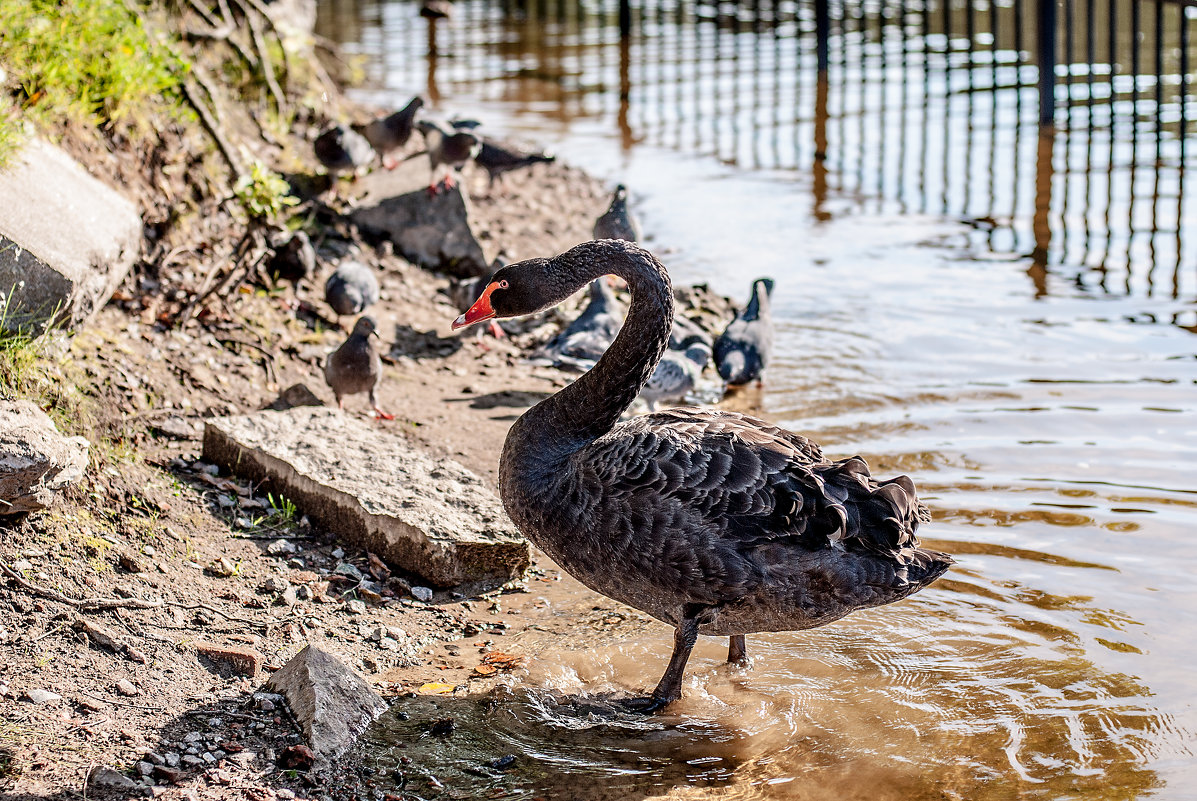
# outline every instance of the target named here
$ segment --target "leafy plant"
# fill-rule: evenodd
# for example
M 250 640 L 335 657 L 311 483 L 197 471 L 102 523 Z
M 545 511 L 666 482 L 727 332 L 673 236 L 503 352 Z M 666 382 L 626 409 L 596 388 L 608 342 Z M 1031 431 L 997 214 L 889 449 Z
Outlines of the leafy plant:
M 252 219 L 263 220 L 274 217 L 287 207 L 295 205 L 300 201 L 289 193 L 290 185 L 281 177 L 257 160 L 251 165 L 249 172 L 241 176 L 234 188 L 234 194 Z

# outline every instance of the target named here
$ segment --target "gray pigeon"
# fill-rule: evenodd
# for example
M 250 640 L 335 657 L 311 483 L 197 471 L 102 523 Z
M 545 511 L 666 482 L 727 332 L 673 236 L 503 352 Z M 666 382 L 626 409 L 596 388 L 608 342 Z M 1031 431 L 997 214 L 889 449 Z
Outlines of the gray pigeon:
M 374 119 L 363 127 L 362 132 L 373 148 L 382 158 L 383 166 L 389 170 L 394 169 L 399 163 L 388 154 L 404 147 L 410 138 L 414 128 L 414 120 L 417 113 L 424 104 L 424 97 L 416 96 L 403 108 L 391 114 Z
M 622 310 L 606 277 L 600 277 L 591 282 L 589 292 L 590 300 L 585 310 L 556 337 L 542 348 L 539 355 L 551 359 L 558 367 L 584 372 L 589 370 L 615 339 L 622 324 Z
M 312 275 L 316 266 L 316 253 L 306 233 L 302 231 L 295 231 L 287 240 L 278 242 L 274 247 L 274 252 L 267 265 L 267 271 L 277 279 L 286 280 L 298 284 Z
M 596 220 L 593 231 L 594 239 L 613 239 L 637 242 L 640 237 L 640 228 L 638 222 L 630 213 L 627 207 L 627 188 L 621 184 L 616 187 L 609 208 Z
M 755 380 L 760 381 L 771 357 L 774 333 L 770 305 L 771 294 L 774 284 L 771 278 L 759 278 L 753 282 L 751 299 L 746 307 L 728 326 L 716 341 L 713 355 L 720 376 L 730 385 L 743 385 Z
M 379 355 L 373 348 L 370 338 L 379 336 L 374 318 L 362 316 L 357 321 L 347 340 L 326 358 L 324 372 L 326 381 L 333 391 L 339 408 L 343 408 L 344 396 L 366 392 L 373 410 L 378 417 L 384 419 L 394 419 L 393 415 L 386 413 L 379 407 L 376 397 L 376 391 L 382 376 L 382 363 Z
M 522 153 L 507 149 L 491 141 L 483 139 L 480 150 L 475 157 L 475 161 L 487 171 L 489 178 L 489 186 L 493 186 L 496 179 L 506 172 L 531 166 L 538 163 L 550 163 L 555 160 L 555 156 L 547 154 Z
M 430 120 L 421 120 L 416 123 L 416 127 L 424 137 L 427 153 L 430 161 L 432 172 L 429 189 L 430 193 L 436 194 L 442 185 L 447 189 L 454 185 L 452 171 L 459 171 L 466 162 L 477 155 L 481 148 L 481 140 L 477 135 L 467 131 L 456 131 L 450 134 Z M 437 176 L 443 166 L 448 167 L 439 180 Z
M 656 403 L 663 400 L 679 400 L 694 389 L 703 370 L 711 358 L 711 347 L 701 340 L 696 340 L 683 351 L 668 349 L 639 395 L 646 400 L 650 412 L 655 411 Z
M 354 261 L 346 261 L 341 263 L 325 284 L 325 300 L 338 316 L 359 314 L 379 300 L 380 292 L 379 284 L 372 270 L 367 265 Z
M 330 127 L 320 134 L 314 142 L 314 151 L 317 158 L 330 174 L 354 171 L 371 163 L 377 154 L 366 138 L 346 125 L 338 124 Z

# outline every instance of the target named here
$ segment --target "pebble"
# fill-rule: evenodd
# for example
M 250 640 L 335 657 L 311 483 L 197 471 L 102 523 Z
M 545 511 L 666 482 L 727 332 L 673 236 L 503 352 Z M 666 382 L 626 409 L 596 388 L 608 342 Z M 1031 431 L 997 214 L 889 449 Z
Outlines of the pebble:
M 360 570 L 355 566 L 349 563 L 342 562 L 335 567 L 333 573 L 343 575 L 357 582 L 363 581 L 364 576 Z
M 366 604 L 360 600 L 354 599 L 347 602 L 344 607 L 347 612 L 351 614 L 366 614 L 367 610 Z
M 153 752 L 147 752 L 145 756 L 146 760 L 155 765 L 161 765 L 165 764 L 165 760 L 164 756 Z
M 433 597 L 433 591 L 429 588 L 421 586 L 413 586 L 411 589 L 412 596 L 418 600 L 425 603 L 431 601 Z
M 143 554 L 149 557 L 154 557 L 156 554 L 156 550 L 153 546 L 149 545 L 145 545 L 142 550 Z
M 210 752 L 206 752 L 202 754 L 202 758 L 203 762 L 210 764 L 214 764 L 218 761 L 216 756 Z
M 33 564 L 29 561 L 25 559 L 22 559 L 15 562 L 11 567 L 17 572 L 25 572 L 33 569 Z
M 334 558 L 339 559 L 343 558 L 346 552 L 342 548 L 338 548 L 334 549 L 331 554 Z
M 182 756 L 182 764 L 189 768 L 193 768 L 201 766 L 204 764 L 204 760 L 196 756 L 189 754 Z
M 213 574 L 222 577 L 228 577 L 233 575 L 236 570 L 236 564 L 230 558 L 222 556 L 210 565 L 210 569 Z
M 197 731 L 193 731 L 184 736 L 183 742 L 189 744 L 199 741 L 203 739 L 203 734 Z
M 173 768 L 178 766 L 180 762 L 181 756 L 178 752 L 168 751 L 163 756 L 165 765 Z
M 292 586 L 288 586 L 279 596 L 279 601 L 286 606 L 294 606 L 298 599 L 298 590 Z
M 284 578 L 277 576 L 272 576 L 267 579 L 263 585 L 263 589 L 267 592 L 274 593 L 283 593 L 291 587 L 290 583 Z
M 33 689 L 26 691 L 25 695 L 33 704 L 40 704 L 55 703 L 62 700 L 62 695 L 53 692 L 41 689 Z
M 131 682 L 126 679 L 120 679 L 115 685 L 117 691 L 122 695 L 130 697 L 140 695 L 140 690 Z
M 269 543 L 266 549 L 269 554 L 274 555 L 291 554 L 296 553 L 296 545 L 285 539 L 281 538 Z
M 143 760 L 136 763 L 135 767 L 138 773 L 143 776 L 149 776 L 152 774 L 154 766 L 149 762 Z

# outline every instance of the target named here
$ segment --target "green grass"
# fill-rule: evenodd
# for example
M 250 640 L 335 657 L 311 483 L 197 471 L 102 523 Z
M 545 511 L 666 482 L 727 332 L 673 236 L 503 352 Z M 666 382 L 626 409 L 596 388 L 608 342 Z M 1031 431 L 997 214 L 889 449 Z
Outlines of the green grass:
M 147 110 L 171 111 L 179 108 L 179 86 L 187 67 L 171 42 L 149 30 L 143 20 L 151 9 L 135 0 L 0 0 L 0 64 L 7 75 L 6 90 L 11 90 L 16 113 L 0 106 L 0 160 L 13 151 L 21 136 L 18 116 L 28 116 L 43 122 L 71 121 L 99 126 L 121 126 L 134 129 L 148 125 Z

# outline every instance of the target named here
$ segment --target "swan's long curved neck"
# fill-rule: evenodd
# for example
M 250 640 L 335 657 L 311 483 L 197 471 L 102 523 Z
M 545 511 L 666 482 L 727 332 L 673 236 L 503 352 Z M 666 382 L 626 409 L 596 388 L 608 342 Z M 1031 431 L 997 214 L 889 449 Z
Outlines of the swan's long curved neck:
M 664 266 L 646 251 L 629 243 L 604 242 L 580 245 L 553 260 L 578 281 L 577 288 L 605 274 L 614 274 L 627 282 L 632 298 L 627 316 L 616 339 L 593 368 L 574 382 L 528 412 L 527 417 L 546 432 L 551 431 L 554 439 L 567 452 L 572 452 L 611 430 L 642 389 L 660 360 L 667 344 L 673 321 L 673 304 L 671 283 Z

